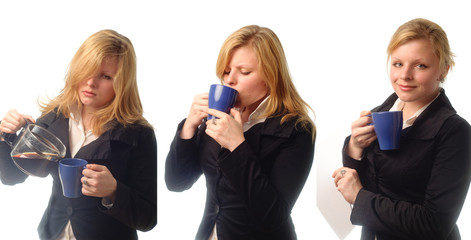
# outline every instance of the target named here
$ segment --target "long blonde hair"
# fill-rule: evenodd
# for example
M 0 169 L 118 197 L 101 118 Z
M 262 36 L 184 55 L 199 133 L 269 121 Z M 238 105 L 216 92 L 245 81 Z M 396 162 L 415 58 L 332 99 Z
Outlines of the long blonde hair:
M 230 35 L 223 44 L 220 50 L 216 66 L 216 75 L 223 83 L 223 77 L 225 69 L 231 58 L 235 50 L 244 46 L 250 46 L 255 51 L 258 61 L 259 66 L 265 76 L 266 82 L 270 96 L 265 112 L 261 117 L 283 116 L 281 120 L 281 124 L 297 116 L 296 126 L 310 131 L 314 141 L 316 132 L 314 124 L 308 113 L 308 110 L 313 111 L 311 107 L 303 100 L 297 91 L 291 79 L 285 55 L 280 41 L 274 32 L 268 28 L 255 25 L 250 25 L 241 28 Z
M 110 57 L 118 57 L 118 70 L 113 80 L 113 86 L 115 93 L 115 97 L 110 103 L 94 113 L 92 120 L 92 127 L 94 135 L 100 135 L 107 130 L 111 123 L 116 120 L 119 123 L 125 126 L 136 123 L 151 126 L 143 117 L 143 110 L 138 91 L 136 75 L 136 55 L 131 41 L 126 37 L 113 30 L 102 30 L 90 36 L 80 47 L 70 62 L 65 79 L 65 85 L 58 96 L 45 103 L 40 103 L 42 116 L 57 110 L 57 114 L 62 114 L 67 118 L 71 118 L 71 111 L 77 108 L 81 114 L 82 105 L 78 93 L 78 88 L 81 83 L 92 76 L 96 75 L 100 68 L 103 61 Z

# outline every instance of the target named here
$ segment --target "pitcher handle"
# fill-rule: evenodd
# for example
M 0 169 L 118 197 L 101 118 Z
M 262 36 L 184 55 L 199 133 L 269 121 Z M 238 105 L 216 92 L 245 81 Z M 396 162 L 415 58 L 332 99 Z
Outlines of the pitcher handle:
M 17 138 L 17 136 L 16 134 L 12 134 L 1 132 L 0 131 L 0 135 L 4 140 L 4 142 L 8 144 L 11 148 L 14 145 Z M 25 122 L 24 126 L 23 124 L 20 134 L 18 135 L 21 136 L 21 135 L 29 124 L 32 124 L 32 122 L 25 118 L 24 117 Z

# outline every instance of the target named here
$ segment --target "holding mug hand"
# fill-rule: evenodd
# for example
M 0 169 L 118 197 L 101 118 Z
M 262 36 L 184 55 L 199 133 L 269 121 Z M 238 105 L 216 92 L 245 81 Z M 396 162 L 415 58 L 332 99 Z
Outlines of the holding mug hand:
M 81 180 L 82 182 L 82 194 L 84 195 L 96 197 L 106 197 L 110 198 L 114 203 L 117 186 L 117 182 L 116 180 L 106 166 L 95 164 L 87 164 L 85 169 L 82 172 L 83 176 Z
M 35 121 L 32 116 L 18 113 L 16 110 L 13 109 L 7 112 L 7 113 L 2 120 L 0 126 L 0 132 L 11 134 L 14 134 L 26 124 L 26 119 L 30 121 L 31 123 L 35 123 Z
M 208 93 L 202 93 L 204 94 L 199 94 L 194 97 L 191 107 L 190 112 L 185 122 L 181 132 L 180 137 L 184 139 L 189 139 L 193 137 L 195 132 L 195 131 L 202 122 L 205 117 L 207 117 L 207 113 L 206 111 L 208 108 Z
M 217 117 L 213 119 L 206 122 L 207 127 L 206 129 L 206 133 L 222 146 L 232 152 L 236 148 L 245 140 L 243 133 L 242 121 L 240 112 L 234 109 L 231 109 L 231 115 L 227 114 L 224 112 L 213 109 L 207 109 L 207 113 Z
M 376 140 L 376 135 L 374 131 L 374 125 L 367 125 L 372 122 L 371 116 L 371 111 L 364 111 L 360 113 L 360 118 L 353 122 L 351 126 L 351 130 L 352 132 L 350 140 L 348 146 L 347 150 L 347 154 L 351 157 L 355 159 L 360 159 L 363 153 L 363 149 L 369 146 L 372 142 Z
M 347 202 L 351 204 L 354 204 L 357 196 L 359 192 L 363 187 L 359 178 L 358 174 L 355 169 L 346 168 L 345 166 L 334 171 L 331 178 L 334 178 L 334 182 L 337 189 L 342 195 Z

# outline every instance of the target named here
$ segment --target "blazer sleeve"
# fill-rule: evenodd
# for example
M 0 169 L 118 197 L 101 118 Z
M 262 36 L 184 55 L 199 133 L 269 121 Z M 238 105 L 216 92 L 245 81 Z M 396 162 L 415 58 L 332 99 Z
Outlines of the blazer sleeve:
M 144 127 L 142 132 L 139 135 L 138 145 L 133 151 L 131 155 L 133 158 L 128 165 L 129 171 L 128 179 L 126 183 L 118 181 L 117 186 L 115 202 L 111 208 L 107 209 L 100 204 L 100 210 L 112 216 L 120 221 L 133 228 L 142 231 L 150 231 L 157 223 L 157 144 L 153 128 Z
M 436 153 L 435 158 L 429 160 L 434 162 L 428 184 L 426 189 L 424 201 L 417 203 L 393 199 L 383 195 L 374 193 L 363 189 L 359 192 L 352 211 L 351 220 L 352 224 L 366 226 L 375 231 L 403 237 L 410 239 L 445 239 L 452 232 L 458 218 L 468 191 L 471 175 L 471 129 L 468 123 L 461 119 L 456 122 L 456 117 L 454 121 L 447 121 L 436 137 Z
M 180 133 L 183 127 L 185 120 L 183 120 L 178 126 L 177 131 L 171 145 L 167 156 L 165 168 L 165 180 L 167 188 L 171 191 L 181 192 L 190 188 L 199 178 L 203 173 L 199 163 L 199 156 L 197 136 L 200 129 L 195 134 L 192 139 L 184 139 L 180 138 Z
M 0 179 L 3 184 L 8 185 L 13 185 L 24 182 L 28 175 L 24 173 L 16 166 L 11 157 L 10 154 L 12 150 L 11 147 L 4 142 L 0 142 Z
M 246 140 L 232 152 L 227 151 L 227 156 L 220 159 L 219 166 L 226 178 L 242 198 L 245 202 L 247 207 L 260 222 L 261 226 L 268 231 L 275 229 L 288 220 L 292 209 L 303 187 L 308 176 L 313 162 L 314 144 L 311 133 L 304 131 L 299 131 L 294 128 L 289 138 L 280 140 L 284 143 L 278 145 L 274 141 L 272 145 L 260 151 L 272 151 L 277 154 L 268 153 L 263 161 L 268 161 L 273 163 L 270 175 L 262 170 L 260 161 L 262 161 L 253 151 Z
M 368 162 L 366 154 L 367 150 L 367 148 L 363 150 L 362 156 L 360 160 L 354 159 L 349 156 L 346 151 L 346 149 L 348 146 L 351 136 L 348 136 L 345 141 L 344 144 L 342 151 L 342 155 L 343 165 L 345 167 L 351 168 L 356 170 L 359 176 L 360 180 L 364 187 L 368 187 L 368 181 L 364 180 L 364 176 L 366 176 L 367 166 L 368 168 L 367 162 Z

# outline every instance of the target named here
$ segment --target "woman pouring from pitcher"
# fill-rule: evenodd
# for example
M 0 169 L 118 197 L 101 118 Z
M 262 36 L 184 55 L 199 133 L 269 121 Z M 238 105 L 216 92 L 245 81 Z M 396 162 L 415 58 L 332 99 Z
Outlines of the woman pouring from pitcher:
M 14 110 L 9 111 L 1 121 L 0 130 L 5 133 L 13 134 L 25 123 L 25 119 L 45 128 L 57 136 L 67 146 L 66 159 L 71 157 L 85 159 L 89 163 L 83 171 L 82 198 L 67 198 L 63 196 L 57 166 L 50 171 L 53 181 L 52 193 L 48 205 L 38 228 L 39 238 L 47 239 L 138 239 L 136 230 L 149 231 L 157 224 L 157 148 L 154 130 L 144 117 L 136 81 L 136 58 L 133 46 L 128 38 L 112 30 L 103 30 L 92 35 L 82 44 L 70 63 L 65 85 L 59 95 L 41 106 L 42 114 L 36 122 L 31 116 L 20 114 Z M 28 176 L 17 168 L 10 157 L 11 147 L 0 141 L 0 178 L 2 182 L 11 185 L 23 182 Z

